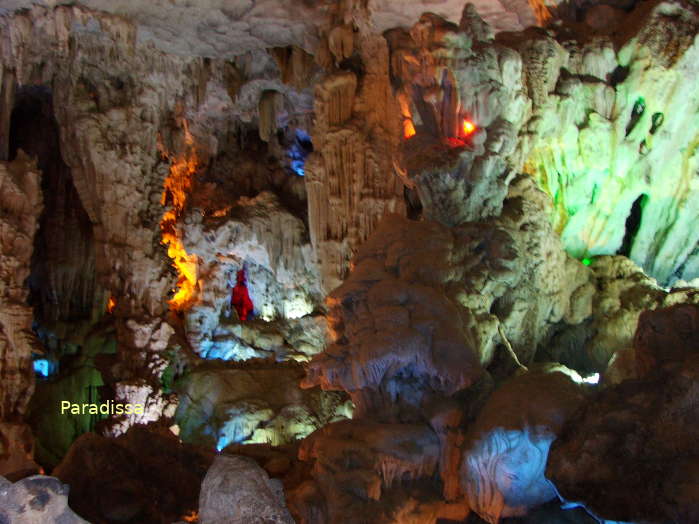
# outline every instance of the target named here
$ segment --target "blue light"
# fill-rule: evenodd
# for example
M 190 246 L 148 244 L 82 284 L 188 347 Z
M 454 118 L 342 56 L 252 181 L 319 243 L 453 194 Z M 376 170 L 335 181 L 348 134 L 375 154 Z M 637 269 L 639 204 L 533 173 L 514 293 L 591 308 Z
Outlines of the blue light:
M 304 176 L 305 174 L 305 161 L 301 160 L 293 160 L 291 163 L 291 168 L 296 174 L 300 176 Z
M 44 358 L 34 359 L 33 368 L 35 372 L 45 378 L 49 376 L 54 370 L 54 366 L 52 362 Z
M 221 452 L 230 442 L 230 440 L 226 437 L 225 433 L 219 437 L 219 438 L 217 442 L 216 447 L 217 452 Z
M 291 160 L 290 166 L 292 171 L 296 173 L 299 176 L 305 176 L 305 161 L 307 157 L 313 150 L 313 145 L 310 136 L 304 131 L 300 129 L 295 129 L 295 139 L 288 151 L 287 155 Z

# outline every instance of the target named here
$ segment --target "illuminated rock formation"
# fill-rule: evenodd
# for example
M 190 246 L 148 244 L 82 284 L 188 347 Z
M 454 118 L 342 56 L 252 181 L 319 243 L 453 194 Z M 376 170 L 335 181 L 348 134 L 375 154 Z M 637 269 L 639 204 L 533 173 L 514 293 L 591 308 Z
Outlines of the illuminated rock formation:
M 356 36 L 349 28 L 336 27 L 328 34 L 330 51 L 336 54 L 328 63 L 326 76 L 317 85 L 315 95 L 315 123 L 312 133 L 315 151 L 305 164 L 310 236 L 318 257 L 324 290 L 329 292 L 340 284 L 346 275 L 353 252 L 370 234 L 385 213 L 405 213 L 402 182 L 392 172 L 391 157 L 400 133 L 400 111 L 391 90 L 388 66 L 389 52 L 385 39 L 372 32 L 366 12 L 360 9 L 354 13 L 357 30 Z M 346 41 L 342 43 L 333 42 L 342 35 Z
M 220 363 L 207 363 L 194 370 L 176 386 L 180 399 L 175 418 L 180 428 L 180 436 L 184 441 L 202 444 L 222 450 L 230 444 L 251 443 L 270 443 L 274 445 L 282 445 L 302 438 L 331 421 L 351 416 L 352 409 L 343 395 L 316 390 L 306 391 L 300 389 L 297 385 L 304 372 L 301 367 L 290 364 L 282 365 L 254 362 L 236 366 Z
M 595 0 L 559 4 L 557 0 L 413 0 L 205 0 L 134 2 L 122 0 L 5 0 L 0 10 L 0 208 L 0 472 L 15 480 L 47 467 L 72 486 L 73 507 L 91 521 L 190 522 L 197 519 L 198 487 L 217 452 L 220 457 L 204 484 L 199 520 L 297 520 L 306 524 L 433 523 L 440 521 L 586 522 L 583 508 L 563 515 L 554 495 L 585 504 L 601 517 L 696 522 L 693 377 L 699 277 L 697 181 L 697 97 L 692 82 L 699 66 L 697 5 L 675 1 Z M 62 402 L 84 404 L 115 402 L 143 405 L 143 410 L 123 416 L 60 413 Z M 254 459 L 268 475 L 231 452 Z
M 466 435 L 461 470 L 461 481 L 470 507 L 489 523 L 498 523 L 501 518 L 526 515 L 529 510 L 556 497 L 555 487 L 544 477 L 549 448 L 559 433 L 565 421 L 573 414 L 584 398 L 582 390 L 567 374 L 568 369 L 552 366 L 548 369 L 533 370 L 510 380 L 492 394 Z
M 686 79 L 696 74 L 699 52 L 696 34 L 699 27 L 699 17 L 692 9 L 669 3 L 649 3 L 628 18 L 621 33 L 623 47 L 615 47 L 613 35 L 602 34 L 586 42 L 570 40 L 559 43 L 547 35 L 520 43 L 517 47 L 522 55 L 529 93 L 534 103 L 534 113 L 520 142 L 526 172 L 532 174 L 554 201 L 553 222 L 568 252 L 577 258 L 616 253 L 627 255 L 663 285 L 679 279 L 689 280 L 699 275 L 697 248 L 699 233 L 693 225 L 697 219 L 696 174 L 697 166 L 695 120 L 699 103 Z
M 492 32 L 470 4 L 465 8 L 459 27 L 428 13 L 411 29 L 410 35 L 396 31 L 390 35 L 392 77 L 400 84 L 399 95 L 404 101 L 404 117 L 411 119 L 415 132 L 403 142 L 397 162 L 405 183 L 417 189 L 426 217 L 450 225 L 454 225 L 498 215 L 510 180 L 514 174 L 509 157 L 515 151 L 517 133 L 528 114 L 529 101 L 522 85 L 521 58 L 511 49 L 494 43 Z
M 319 352 L 323 343 L 323 335 L 314 341 L 310 332 L 306 344 L 298 343 L 292 332 L 295 325 L 313 326 L 313 315 L 321 301 L 322 294 L 314 257 L 303 222 L 287 211 L 272 193 L 264 192 L 253 198 L 242 198 L 222 216 L 205 218 L 197 209 L 186 215 L 181 226 L 185 250 L 197 258 L 195 285 L 190 299 L 193 304 L 185 314 L 187 336 L 191 346 L 204 357 L 238 360 L 275 354 L 281 359 L 292 353 Z M 259 319 L 241 324 L 231 304 L 231 291 L 235 284 L 238 271 L 245 269 L 247 288 L 254 307 L 251 317 Z

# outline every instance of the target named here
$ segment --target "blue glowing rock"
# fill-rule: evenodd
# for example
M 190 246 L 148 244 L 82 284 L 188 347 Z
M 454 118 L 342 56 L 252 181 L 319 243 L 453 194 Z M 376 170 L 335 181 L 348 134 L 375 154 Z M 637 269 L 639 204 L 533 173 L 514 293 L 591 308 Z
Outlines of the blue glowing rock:
M 470 507 L 489 523 L 497 524 L 501 518 L 525 515 L 530 509 L 556 498 L 555 488 L 544 475 L 550 446 L 567 417 L 578 407 L 583 398 L 582 388 L 564 370 L 561 366 L 526 373 L 510 380 L 492 394 L 467 436 L 461 467 L 462 486 L 465 491 Z

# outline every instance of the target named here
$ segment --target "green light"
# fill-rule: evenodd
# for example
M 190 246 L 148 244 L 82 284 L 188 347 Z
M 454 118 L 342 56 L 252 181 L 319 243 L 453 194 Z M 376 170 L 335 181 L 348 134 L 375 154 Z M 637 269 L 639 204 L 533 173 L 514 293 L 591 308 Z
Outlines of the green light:
M 590 266 L 592 261 L 590 258 L 583 258 L 581 262 L 586 266 Z

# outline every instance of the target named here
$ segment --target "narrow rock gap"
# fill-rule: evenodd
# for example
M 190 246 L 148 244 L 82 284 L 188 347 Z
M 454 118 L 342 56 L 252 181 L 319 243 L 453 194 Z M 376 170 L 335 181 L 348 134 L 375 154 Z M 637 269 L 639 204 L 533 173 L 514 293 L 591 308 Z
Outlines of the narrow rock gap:
M 633 203 L 626 220 L 624 237 L 620 248 L 618 254 L 629 257 L 635 239 L 641 225 L 643 209 L 648 200 L 648 194 L 641 194 Z

